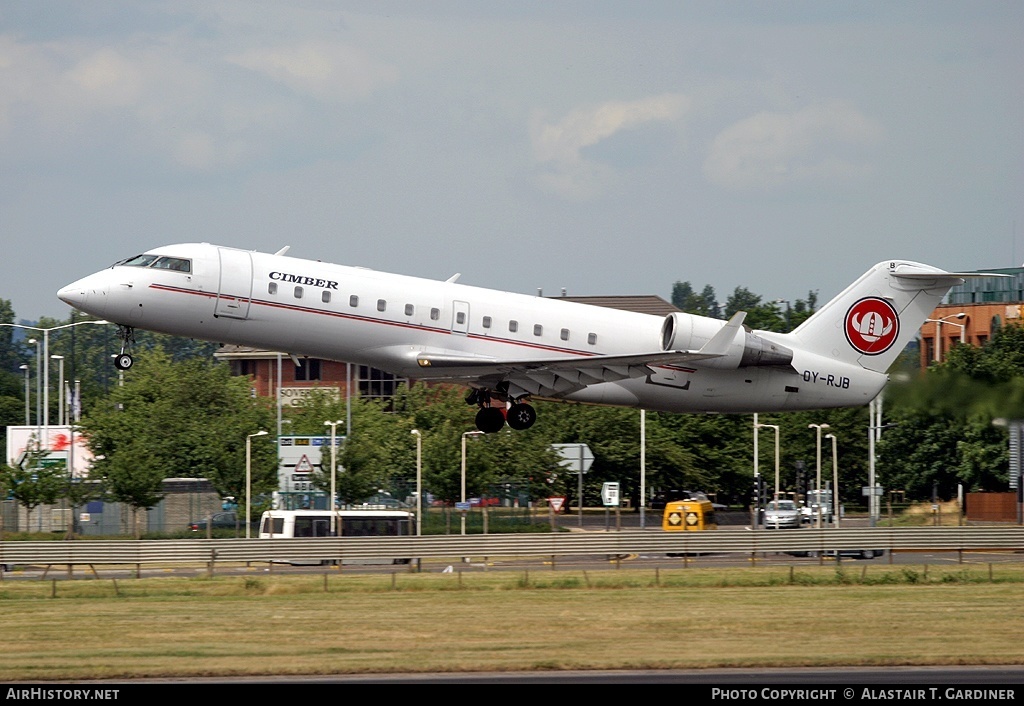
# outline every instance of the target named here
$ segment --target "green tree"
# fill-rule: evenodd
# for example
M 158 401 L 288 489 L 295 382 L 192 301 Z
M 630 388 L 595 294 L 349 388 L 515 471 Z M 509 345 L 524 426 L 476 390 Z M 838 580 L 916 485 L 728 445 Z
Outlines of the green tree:
M 155 348 L 137 356 L 135 365 L 126 373 L 123 386 L 118 386 L 82 420 L 82 430 L 95 457 L 91 478 L 101 480 L 109 498 L 129 505 L 136 511 L 154 506 L 162 497 L 161 482 L 168 477 L 207 477 L 222 496 L 244 497 L 246 490 L 246 436 L 273 427 L 272 411 L 266 400 L 251 398 L 247 378 L 232 377 L 227 365 L 206 360 L 192 359 L 174 363 L 164 351 Z M 252 440 L 251 493 L 270 492 L 277 487 L 276 451 L 273 445 Z
M 46 458 L 48 454 L 37 449 L 26 452 L 23 462 L 17 466 L 4 465 L 0 470 L 3 477 L 0 481 L 0 487 L 5 488 L 9 496 L 26 508 L 29 529 L 32 525 L 32 511 L 40 505 L 52 504 L 60 497 L 66 486 L 67 469 L 64 461 L 50 462 Z
M 982 347 L 970 345 L 956 345 L 947 353 L 941 366 L 962 373 L 975 380 L 987 383 L 1004 383 L 1024 376 L 1024 327 L 1016 323 L 999 327 L 993 334 L 991 339 Z
M 700 294 L 695 293 L 689 282 L 676 282 L 673 286 L 671 298 L 671 303 L 683 312 L 716 318 L 721 318 L 714 290 L 710 285 L 706 285 Z
M 887 420 L 898 424 L 883 434 L 877 450 L 883 472 L 880 476 L 892 488 L 903 488 L 912 497 L 930 497 L 934 491 L 944 498 L 954 497 L 960 485 L 969 491 L 1000 490 L 1007 488 L 1009 464 L 1007 429 L 994 423 L 998 419 L 1024 419 L 1024 327 L 1002 326 L 984 346 L 959 345 L 950 350 L 943 363 L 931 366 L 924 374 L 889 386 L 885 397 L 890 406 Z

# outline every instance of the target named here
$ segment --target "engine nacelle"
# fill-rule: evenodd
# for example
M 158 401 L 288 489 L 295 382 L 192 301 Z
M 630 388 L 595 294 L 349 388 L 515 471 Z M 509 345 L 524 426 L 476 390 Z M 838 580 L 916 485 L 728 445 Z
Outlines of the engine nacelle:
M 692 362 L 694 366 L 724 369 L 758 366 L 785 366 L 792 362 L 793 352 L 786 347 L 758 336 L 744 326 L 729 345 L 725 355 Z M 699 351 L 726 325 L 720 320 L 678 312 L 668 315 L 662 324 L 662 348 L 666 351 L 676 350 Z

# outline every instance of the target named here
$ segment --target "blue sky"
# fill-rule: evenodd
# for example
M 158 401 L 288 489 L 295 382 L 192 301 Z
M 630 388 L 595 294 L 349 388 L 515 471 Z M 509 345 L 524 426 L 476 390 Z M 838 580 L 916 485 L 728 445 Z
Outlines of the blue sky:
M 462 272 L 461 282 L 529 293 L 587 295 L 656 294 L 668 299 L 675 281 L 714 287 L 721 302 L 739 285 L 769 300 L 805 298 L 811 289 L 827 300 L 876 262 L 901 257 L 959 271 L 1018 266 L 1024 256 L 1024 2 L 927 2 L 393 1 L 3 1 L 0 7 L 0 298 L 10 299 L 18 318 L 66 317 L 70 310 L 54 296 L 60 285 L 159 244 L 202 241 L 264 251 L 291 245 L 289 254 L 440 279 Z

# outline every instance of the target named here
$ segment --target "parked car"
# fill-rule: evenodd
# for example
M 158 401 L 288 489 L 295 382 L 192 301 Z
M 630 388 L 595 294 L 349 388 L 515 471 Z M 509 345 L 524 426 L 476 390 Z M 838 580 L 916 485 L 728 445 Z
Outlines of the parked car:
M 361 502 L 353 504 L 352 507 L 356 509 L 369 509 L 382 510 L 403 509 L 409 506 L 408 505 L 394 498 L 388 493 L 379 493 L 365 499 Z
M 801 513 L 795 502 L 791 500 L 780 499 L 769 502 L 765 508 L 764 513 L 764 525 L 766 529 L 800 528 L 802 522 Z
M 238 526 L 244 527 L 244 525 L 238 525 L 237 516 L 235 512 L 219 512 L 211 514 L 212 516 L 200 519 L 189 524 L 189 529 L 193 531 L 206 531 L 209 522 L 211 528 L 215 529 L 226 528 L 234 528 Z

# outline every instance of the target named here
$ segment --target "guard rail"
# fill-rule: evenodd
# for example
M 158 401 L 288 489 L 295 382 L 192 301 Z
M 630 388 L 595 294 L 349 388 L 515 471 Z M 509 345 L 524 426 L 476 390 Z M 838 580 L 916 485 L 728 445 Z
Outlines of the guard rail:
M 234 539 L 11 541 L 0 542 L 0 563 L 7 566 L 31 564 L 54 565 L 168 564 L 248 562 L 306 562 L 390 559 L 471 558 L 604 555 L 659 553 L 683 555 L 711 553 L 825 552 L 866 550 L 905 551 L 964 551 L 995 550 L 1024 552 L 1024 526 L 987 527 L 873 528 L 689 532 L 671 533 L 647 530 L 580 532 L 541 534 L 433 535 L 418 537 L 348 537 L 305 539 Z

